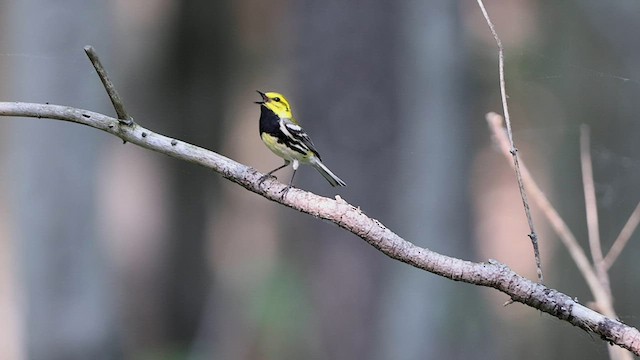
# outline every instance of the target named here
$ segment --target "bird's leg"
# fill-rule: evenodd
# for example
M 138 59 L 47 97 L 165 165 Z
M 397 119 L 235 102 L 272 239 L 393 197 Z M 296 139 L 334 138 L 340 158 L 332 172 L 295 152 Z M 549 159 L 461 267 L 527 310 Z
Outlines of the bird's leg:
M 281 198 L 284 199 L 289 190 L 292 186 L 294 177 L 297 170 L 298 169 L 294 169 L 291 179 L 287 187 L 282 190 L 282 194 Z
M 258 185 L 261 185 L 267 178 L 272 177 L 277 178 L 271 174 L 289 165 L 291 161 L 285 160 L 285 163 L 281 166 L 274 169 L 269 172 L 261 177 L 258 182 Z

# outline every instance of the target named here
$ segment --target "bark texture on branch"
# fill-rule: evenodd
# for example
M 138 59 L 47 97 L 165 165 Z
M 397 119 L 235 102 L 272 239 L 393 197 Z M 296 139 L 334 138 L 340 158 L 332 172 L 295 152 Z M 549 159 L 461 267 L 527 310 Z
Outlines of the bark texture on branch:
M 65 106 L 14 102 L 0 102 L 0 116 L 47 118 L 78 123 L 102 130 L 129 142 L 154 151 L 209 168 L 245 188 L 270 200 L 322 219 L 328 220 L 358 236 L 391 258 L 452 280 L 494 288 L 508 295 L 512 301 L 525 304 L 600 336 L 604 340 L 620 346 L 640 356 L 640 331 L 615 319 L 610 319 L 582 305 L 567 295 L 522 277 L 504 265 L 494 261 L 476 263 L 450 257 L 416 246 L 400 237 L 378 221 L 369 217 L 358 208 L 338 197 L 331 199 L 295 188 L 291 189 L 285 198 L 281 199 L 281 191 L 287 186 L 269 178 L 260 186 L 257 182 L 263 174 L 251 168 L 216 153 L 191 144 L 155 133 L 136 124 L 128 125 L 122 124 L 118 119 L 90 111 Z

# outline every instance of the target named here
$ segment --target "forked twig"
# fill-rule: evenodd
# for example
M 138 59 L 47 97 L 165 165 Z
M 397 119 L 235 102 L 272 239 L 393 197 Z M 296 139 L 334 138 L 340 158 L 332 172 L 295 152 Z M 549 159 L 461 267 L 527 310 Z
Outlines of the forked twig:
M 523 180 L 526 184 L 532 199 L 538 206 L 569 252 L 570 255 L 585 279 L 594 298 L 599 304 L 604 313 L 614 313 L 613 309 L 608 301 L 608 292 L 604 290 L 587 256 L 578 243 L 575 236 L 541 189 L 535 181 L 523 162 L 521 165 Z M 503 124 L 503 117 L 496 113 L 488 113 L 486 117 L 495 140 L 498 144 L 501 151 L 506 158 L 510 158 L 508 137 Z
M 596 303 L 596 307 L 603 313 L 613 318 L 617 317 L 612 302 L 612 298 L 604 261 L 600 261 L 601 269 L 593 270 L 599 265 L 592 265 L 584 251 L 577 241 L 574 235 L 539 187 L 523 162 L 522 167 L 523 179 L 529 189 L 531 197 L 538 206 L 567 249 L 587 283 Z M 508 137 L 503 126 L 503 118 L 495 113 L 488 113 L 486 117 L 495 139 L 506 159 L 510 158 Z M 613 348 L 608 348 L 611 359 L 632 359 L 629 354 Z M 581 158 L 583 162 L 591 162 L 585 156 L 585 149 L 588 149 L 588 142 L 584 142 L 584 132 L 581 138 Z M 603 271 L 606 282 L 601 281 L 601 274 L 596 272 Z M 588 168 L 582 172 L 588 177 L 591 172 Z M 591 200 L 587 200 L 587 208 L 592 207 L 591 213 L 595 204 L 589 205 Z M 591 225 L 597 232 L 597 223 Z M 589 179 L 587 179 L 584 187 L 588 187 Z M 638 210 L 638 218 L 640 218 L 640 210 Z M 590 236 L 590 241 L 600 241 L 596 239 L 592 240 Z M 591 192 L 593 188 L 584 192 Z M 592 176 L 590 180 L 593 183 Z
M 519 162 L 518 150 L 515 146 L 512 133 L 510 117 L 508 109 L 506 90 L 506 85 L 504 71 L 504 49 L 501 41 L 489 16 L 487 11 L 484 6 L 482 0 L 477 0 L 479 6 L 482 12 L 494 38 L 497 44 L 499 60 L 499 69 L 500 89 L 505 122 L 506 124 L 510 150 L 509 151 L 513 158 L 514 168 L 516 175 L 517 181 L 525 212 L 530 231 L 529 237 L 533 247 L 537 273 L 539 281 L 543 283 L 543 275 L 540 255 L 538 241 L 538 236 L 534 226 L 526 191 L 522 178 Z
M 603 290 L 607 295 L 605 299 L 597 302 L 598 307 L 605 305 L 612 310 L 611 316 L 616 316 L 613 307 L 613 300 L 607 268 L 604 263 L 600 237 L 596 195 L 593 174 L 593 170 L 590 146 L 590 130 L 587 124 L 582 124 L 580 128 L 580 154 L 586 215 L 587 219 L 588 237 L 591 254 L 596 275 Z M 607 348 L 611 359 L 632 359 L 628 352 L 622 352 L 614 348 Z

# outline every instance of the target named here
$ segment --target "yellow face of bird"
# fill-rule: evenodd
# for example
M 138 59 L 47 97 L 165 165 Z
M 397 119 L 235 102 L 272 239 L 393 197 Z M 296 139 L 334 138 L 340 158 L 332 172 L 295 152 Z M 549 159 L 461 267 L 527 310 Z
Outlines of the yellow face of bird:
M 292 112 L 289 103 L 283 95 L 279 93 L 273 92 L 269 92 L 263 93 L 259 91 L 258 92 L 261 96 L 263 101 L 258 103 L 264 106 L 272 111 L 277 115 L 282 118 L 292 118 Z

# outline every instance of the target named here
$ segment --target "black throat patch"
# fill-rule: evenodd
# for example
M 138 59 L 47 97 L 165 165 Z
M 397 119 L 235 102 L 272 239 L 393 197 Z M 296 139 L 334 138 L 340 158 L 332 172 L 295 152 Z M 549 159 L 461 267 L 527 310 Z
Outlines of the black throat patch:
M 285 145 L 289 148 L 301 154 L 305 155 L 309 149 L 301 140 L 288 137 L 280 130 L 280 118 L 271 110 L 262 105 L 261 106 L 261 114 L 259 124 L 259 131 L 261 136 L 266 133 L 277 139 L 277 142 Z

